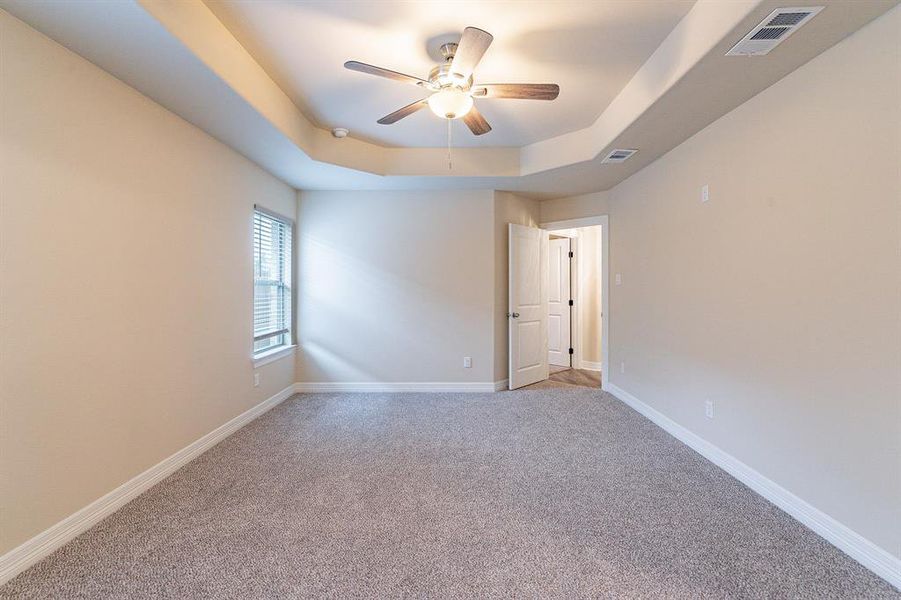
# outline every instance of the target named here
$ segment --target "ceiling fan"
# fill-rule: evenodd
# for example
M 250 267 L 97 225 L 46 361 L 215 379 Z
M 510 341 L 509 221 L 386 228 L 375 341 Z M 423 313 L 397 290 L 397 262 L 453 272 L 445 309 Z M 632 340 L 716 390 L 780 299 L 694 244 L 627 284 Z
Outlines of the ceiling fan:
M 491 127 L 474 105 L 473 98 L 505 98 L 543 100 L 554 100 L 559 95 L 559 86 L 555 84 L 473 84 L 473 71 L 493 40 L 493 35 L 474 27 L 466 27 L 458 44 L 448 43 L 439 47 L 445 63 L 434 67 L 426 80 L 356 61 L 348 61 L 343 65 L 348 69 L 415 85 L 433 93 L 428 96 L 406 106 L 378 120 L 378 124 L 392 124 L 427 106 L 439 117 L 450 120 L 462 118 L 474 135 L 482 135 L 491 131 Z

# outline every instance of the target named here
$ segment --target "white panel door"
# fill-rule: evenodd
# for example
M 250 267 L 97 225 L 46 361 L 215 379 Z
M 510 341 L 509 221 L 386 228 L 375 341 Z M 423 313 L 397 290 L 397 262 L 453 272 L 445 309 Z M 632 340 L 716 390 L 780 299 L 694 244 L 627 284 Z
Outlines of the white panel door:
M 570 280 L 571 274 L 569 253 L 571 249 L 571 242 L 569 238 L 558 238 L 549 240 L 548 295 L 548 360 L 551 365 L 571 367 L 569 350 L 571 342 L 571 312 L 569 304 L 571 297 L 571 291 Z
M 509 224 L 509 304 L 508 310 L 509 332 L 509 388 L 513 390 L 548 378 L 548 339 L 547 335 L 548 313 L 548 232 L 541 229 Z

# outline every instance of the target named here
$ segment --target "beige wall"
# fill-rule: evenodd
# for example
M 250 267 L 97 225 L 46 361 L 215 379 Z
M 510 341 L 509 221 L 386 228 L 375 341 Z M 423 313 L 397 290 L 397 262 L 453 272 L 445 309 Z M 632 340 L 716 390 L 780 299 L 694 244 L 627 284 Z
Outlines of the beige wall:
M 894 554 L 901 555 L 901 215 L 901 8 L 894 9 L 716 122 L 610 192 L 611 274 L 622 273 L 622 286 L 611 286 L 611 378 L 614 383 Z M 704 417 L 704 400 L 715 402 L 715 419 Z M 709 183 L 710 202 L 700 203 L 701 186 Z
M 508 336 L 509 324 L 506 315 L 508 311 L 509 255 L 509 223 L 533 227 L 537 227 L 539 223 L 539 202 L 527 199 L 512 193 L 499 191 L 494 193 L 494 243 L 495 273 L 495 299 L 494 352 L 495 356 L 494 371 L 495 380 L 499 381 L 509 378 L 509 349 Z
M 547 223 L 600 215 L 608 214 L 609 192 L 604 191 L 595 193 L 544 201 L 540 202 L 540 223 Z
M 304 191 L 299 194 L 298 248 L 299 338 L 303 353 L 298 353 L 298 380 L 308 382 L 494 382 L 494 194 L 490 191 L 415 192 L 395 191 Z M 472 356 L 472 368 L 463 368 L 463 356 Z
M 538 226 L 539 203 L 511 193 L 483 190 L 439 192 L 381 191 L 305 191 L 299 193 L 299 329 L 302 352 L 296 357 L 300 382 L 386 382 L 493 383 L 507 378 L 507 223 Z M 463 368 L 463 356 L 472 356 L 472 368 Z
M 602 314 L 601 289 L 601 226 L 592 226 L 577 229 L 579 239 L 579 251 L 578 266 L 580 274 L 581 318 L 579 325 L 581 360 L 599 364 L 602 359 L 601 352 Z
M 294 191 L 239 155 L 104 72 L 0 10 L 0 48 L 3 83 L 0 87 L 0 142 L 3 178 L 0 182 L 0 356 L 0 554 L 16 546 L 295 381 L 292 359 L 263 366 L 261 387 L 252 387 L 252 208 L 255 201 L 290 214 L 296 210 Z

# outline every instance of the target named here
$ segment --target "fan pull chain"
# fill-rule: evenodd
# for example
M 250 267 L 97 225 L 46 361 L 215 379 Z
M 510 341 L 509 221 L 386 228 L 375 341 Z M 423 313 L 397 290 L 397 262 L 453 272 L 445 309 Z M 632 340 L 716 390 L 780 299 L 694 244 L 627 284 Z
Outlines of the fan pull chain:
M 448 161 L 448 169 L 452 170 L 451 142 L 452 140 L 452 120 L 447 118 L 447 122 L 448 126 L 447 128 L 448 134 L 448 151 L 447 155 Z

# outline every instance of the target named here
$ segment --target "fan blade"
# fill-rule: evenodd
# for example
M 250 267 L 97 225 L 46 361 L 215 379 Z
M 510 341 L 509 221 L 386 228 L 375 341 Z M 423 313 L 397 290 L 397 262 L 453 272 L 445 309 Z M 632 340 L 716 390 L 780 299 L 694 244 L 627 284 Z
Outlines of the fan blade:
M 343 64 L 347 69 L 390 79 L 419 86 L 427 86 L 428 82 L 418 78 L 394 71 L 355 61 L 348 61 Z
M 428 98 L 424 98 L 400 109 L 378 120 L 378 123 L 383 125 L 392 124 L 412 114 L 428 105 Z
M 473 97 L 527 99 L 538 100 L 553 100 L 557 98 L 559 94 L 559 86 L 556 84 L 481 84 L 474 87 L 472 93 Z
M 466 27 L 464 31 L 455 53 L 451 66 L 451 72 L 456 73 L 462 76 L 464 80 L 468 79 L 493 40 L 493 36 L 487 32 L 474 27 Z
M 492 128 L 491 127 L 481 113 L 473 106 L 467 114 L 462 117 L 465 124 L 469 127 L 473 134 L 478 136 L 490 132 Z

